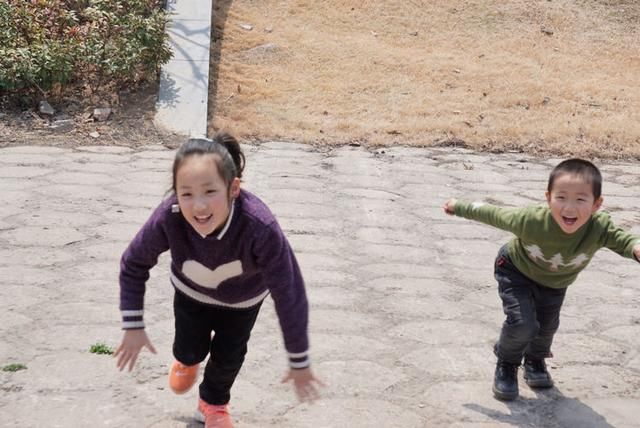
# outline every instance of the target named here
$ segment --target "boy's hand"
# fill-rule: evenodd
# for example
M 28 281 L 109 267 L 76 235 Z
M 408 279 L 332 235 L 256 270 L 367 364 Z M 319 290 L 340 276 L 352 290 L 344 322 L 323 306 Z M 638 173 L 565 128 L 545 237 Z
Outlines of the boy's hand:
M 638 244 L 636 244 L 633 249 L 633 253 L 636 259 L 636 260 L 640 262 L 640 243 Z
M 444 212 L 449 215 L 454 215 L 455 213 L 454 208 L 457 201 L 457 200 L 452 198 L 445 202 L 443 206 Z
M 148 338 L 144 329 L 134 329 L 132 330 L 125 330 L 122 342 L 118 347 L 114 354 L 114 358 L 119 356 L 117 363 L 117 368 L 121 371 L 129 364 L 128 370 L 131 371 L 135 363 L 142 348 L 145 347 L 154 354 L 157 353 L 155 349 Z
M 319 398 L 319 392 L 315 384 L 325 387 L 325 384 L 314 376 L 309 367 L 302 369 L 290 369 L 286 376 L 282 379 L 282 383 L 286 383 L 292 380 L 294 384 L 295 393 L 301 402 L 309 401 L 313 401 Z

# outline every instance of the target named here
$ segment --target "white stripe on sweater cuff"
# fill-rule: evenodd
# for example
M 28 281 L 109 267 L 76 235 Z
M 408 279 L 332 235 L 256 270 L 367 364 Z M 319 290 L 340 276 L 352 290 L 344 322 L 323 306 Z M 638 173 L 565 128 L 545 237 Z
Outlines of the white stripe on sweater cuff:
M 295 353 L 288 353 L 290 367 L 294 369 L 300 369 L 308 367 L 310 364 L 309 356 L 308 355 L 308 350 L 303 352 Z
M 129 317 L 142 316 L 144 312 L 144 310 L 123 310 L 122 309 L 121 314 L 123 317 Z
M 122 329 L 134 329 L 143 328 L 145 327 L 144 322 L 145 321 L 125 321 L 124 320 Z
M 126 309 L 121 310 L 122 318 L 122 329 L 134 329 L 145 328 L 143 318 L 144 310 L 142 309 L 134 310 Z
M 310 362 L 309 359 L 306 359 L 302 362 L 296 362 L 290 361 L 289 364 L 291 368 L 296 369 L 300 369 L 305 368 L 310 366 Z

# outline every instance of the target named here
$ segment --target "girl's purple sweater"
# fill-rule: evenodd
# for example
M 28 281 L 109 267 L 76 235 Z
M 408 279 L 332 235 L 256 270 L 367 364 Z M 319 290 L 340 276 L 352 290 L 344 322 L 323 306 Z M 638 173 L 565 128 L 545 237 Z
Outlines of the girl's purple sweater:
M 256 306 L 270 293 L 274 301 L 291 367 L 302 368 L 308 366 L 308 306 L 303 279 L 297 261 L 289 244 L 274 216 L 263 202 L 249 191 L 241 190 L 240 195 L 234 202 L 227 222 L 219 232 L 203 237 L 192 228 L 180 212 L 175 195 L 166 199 L 158 206 L 127 248 L 121 259 L 120 286 L 120 308 L 122 312 L 124 329 L 144 328 L 143 315 L 145 286 L 150 270 L 157 262 L 159 255 L 167 250 L 171 252 L 171 281 L 176 290 L 203 304 L 239 310 Z

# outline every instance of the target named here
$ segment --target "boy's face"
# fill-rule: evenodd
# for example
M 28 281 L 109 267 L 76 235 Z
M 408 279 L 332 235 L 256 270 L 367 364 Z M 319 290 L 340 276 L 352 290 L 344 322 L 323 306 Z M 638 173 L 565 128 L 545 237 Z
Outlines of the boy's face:
M 596 211 L 600 208 L 603 199 L 600 197 L 596 200 L 593 193 L 592 184 L 586 181 L 583 177 L 572 174 L 560 174 L 554 181 L 551 191 L 545 194 L 553 218 L 563 231 L 568 234 L 572 234 L 582 227 Z
M 239 195 L 240 179 L 233 180 L 229 189 L 219 173 L 213 154 L 204 155 L 194 155 L 187 157 L 177 171 L 176 176 L 176 192 L 181 213 L 193 228 L 200 234 L 205 236 L 210 234 L 224 225 L 230 212 L 231 200 Z

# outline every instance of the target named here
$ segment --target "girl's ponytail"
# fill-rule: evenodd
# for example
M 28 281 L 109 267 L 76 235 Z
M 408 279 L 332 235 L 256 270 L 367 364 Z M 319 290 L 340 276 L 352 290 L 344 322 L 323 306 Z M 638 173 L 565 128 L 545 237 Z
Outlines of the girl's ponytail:
M 212 139 L 213 141 L 222 145 L 225 147 L 231 156 L 235 165 L 236 173 L 237 178 L 241 178 L 242 174 L 245 164 L 245 157 L 239 144 L 236 138 L 225 132 L 220 132 L 215 135 Z

